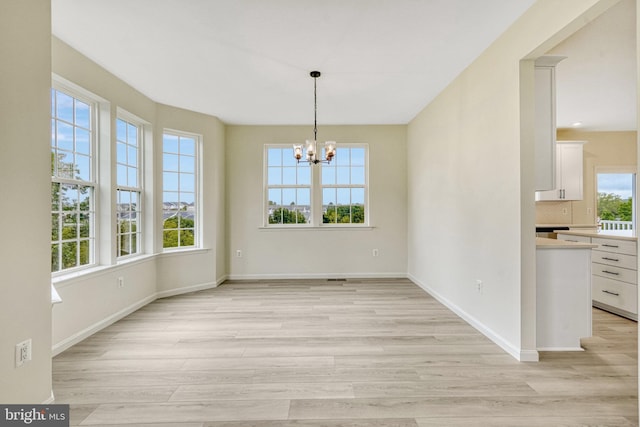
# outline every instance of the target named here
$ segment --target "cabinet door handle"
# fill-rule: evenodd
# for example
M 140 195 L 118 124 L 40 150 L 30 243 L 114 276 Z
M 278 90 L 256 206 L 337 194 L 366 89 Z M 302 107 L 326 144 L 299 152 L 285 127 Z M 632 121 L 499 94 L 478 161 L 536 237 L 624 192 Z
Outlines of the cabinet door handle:
M 605 293 L 616 296 L 619 296 L 619 293 L 612 292 L 607 290 L 602 290 L 603 293 Z
M 619 246 L 618 245 L 602 244 L 601 246 L 613 248 L 619 248 Z
M 617 259 L 606 257 L 602 257 L 603 260 L 607 260 L 612 261 L 619 262 L 619 259 Z
M 612 275 L 616 275 L 616 276 L 620 274 L 617 272 L 613 272 L 605 270 L 602 270 L 603 273 L 611 274 Z

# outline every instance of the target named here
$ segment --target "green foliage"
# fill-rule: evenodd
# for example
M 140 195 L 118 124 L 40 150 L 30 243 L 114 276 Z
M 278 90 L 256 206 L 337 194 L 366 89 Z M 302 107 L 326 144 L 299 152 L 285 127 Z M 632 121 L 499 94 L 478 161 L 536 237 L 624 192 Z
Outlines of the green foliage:
M 323 215 L 323 223 L 364 223 L 364 205 L 340 205 L 336 206 L 331 203 L 327 208 L 326 212 Z
M 194 220 L 190 218 L 186 218 L 178 215 L 167 218 L 164 222 L 163 230 L 163 247 L 168 248 L 194 246 L 195 242 L 194 233 Z
M 270 214 L 268 220 L 270 224 L 297 224 L 306 223 L 306 219 L 302 213 L 298 211 L 294 210 L 290 210 L 281 206 L 280 208 L 276 208 L 272 214 Z
M 620 195 L 612 193 L 598 193 L 598 217 L 603 220 L 611 220 L 632 221 L 632 197 L 624 201 Z

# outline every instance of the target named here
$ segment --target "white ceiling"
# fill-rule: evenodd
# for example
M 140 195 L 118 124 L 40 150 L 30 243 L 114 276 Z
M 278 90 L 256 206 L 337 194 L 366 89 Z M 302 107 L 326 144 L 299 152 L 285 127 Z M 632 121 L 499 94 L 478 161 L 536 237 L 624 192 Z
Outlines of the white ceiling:
M 235 124 L 310 124 L 313 119 L 313 80 L 308 73 L 314 69 L 323 72 L 318 81 L 318 124 L 406 124 L 533 3 L 532 0 L 93 0 L 52 0 L 52 33 L 155 101 L 220 117 L 224 122 Z M 636 130 L 636 99 L 635 0 L 624 0 L 548 53 L 568 56 L 557 68 L 558 127 L 567 128 L 579 120 L 585 130 Z
M 557 127 L 562 128 L 578 127 L 584 130 L 637 130 L 636 53 L 636 23 L 635 0 L 622 0 L 622 1 L 551 50 L 549 54 L 568 57 L 556 67 L 557 107 Z M 572 126 L 577 122 L 581 122 L 581 126 Z
M 318 124 L 406 124 L 532 4 L 533 0 L 122 0 L 52 0 L 52 28 L 55 35 L 155 101 L 217 116 L 228 124 L 310 124 L 313 119 L 313 80 L 308 73 L 314 69 L 323 72 L 318 81 Z

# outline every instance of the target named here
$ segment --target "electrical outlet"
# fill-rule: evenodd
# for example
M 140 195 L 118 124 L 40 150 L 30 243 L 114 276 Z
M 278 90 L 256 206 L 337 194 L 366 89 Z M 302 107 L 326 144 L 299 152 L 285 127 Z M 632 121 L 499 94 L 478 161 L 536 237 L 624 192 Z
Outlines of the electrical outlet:
M 118 288 L 123 288 L 124 286 L 124 277 L 118 277 L 117 280 Z
M 238 250 L 240 249 L 236 250 L 236 257 L 238 258 L 242 258 L 243 254 L 242 256 L 242 250 Z
M 373 249 L 372 252 L 372 256 L 374 257 L 378 257 L 379 255 L 379 250 L 377 249 Z
M 562 213 L 563 215 L 567 215 L 568 213 L 568 212 L 567 208 L 562 208 Z
M 476 279 L 476 288 L 478 292 L 478 293 L 482 294 L 483 290 L 483 284 L 482 280 L 478 279 L 477 281 Z
M 15 361 L 16 367 L 20 367 L 26 362 L 32 360 L 32 341 L 33 340 L 29 339 L 17 344 L 16 343 L 15 354 Z

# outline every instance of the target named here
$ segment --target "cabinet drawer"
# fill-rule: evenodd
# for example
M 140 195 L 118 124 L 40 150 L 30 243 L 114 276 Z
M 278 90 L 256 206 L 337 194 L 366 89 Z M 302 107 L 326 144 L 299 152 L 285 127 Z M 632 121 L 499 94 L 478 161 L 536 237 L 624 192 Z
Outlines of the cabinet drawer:
M 592 274 L 604 277 L 615 280 L 626 282 L 632 284 L 637 284 L 637 271 L 632 269 L 622 268 L 615 266 L 596 263 L 594 262 L 592 265 Z
M 636 241 L 622 240 L 612 239 L 597 237 L 592 237 L 592 244 L 599 244 L 598 250 L 633 255 L 637 255 L 636 245 Z
M 563 234 L 559 232 L 558 234 L 557 232 L 557 239 L 560 240 L 575 242 L 591 243 L 591 238 L 586 236 L 573 235 L 567 234 Z
M 598 249 L 592 249 L 592 262 L 602 264 L 621 267 L 636 270 L 637 268 L 637 257 L 635 256 L 616 253 L 609 252 L 605 252 Z
M 636 314 L 637 314 L 637 286 L 631 284 L 625 283 L 594 275 L 592 279 L 592 299 L 599 302 Z

